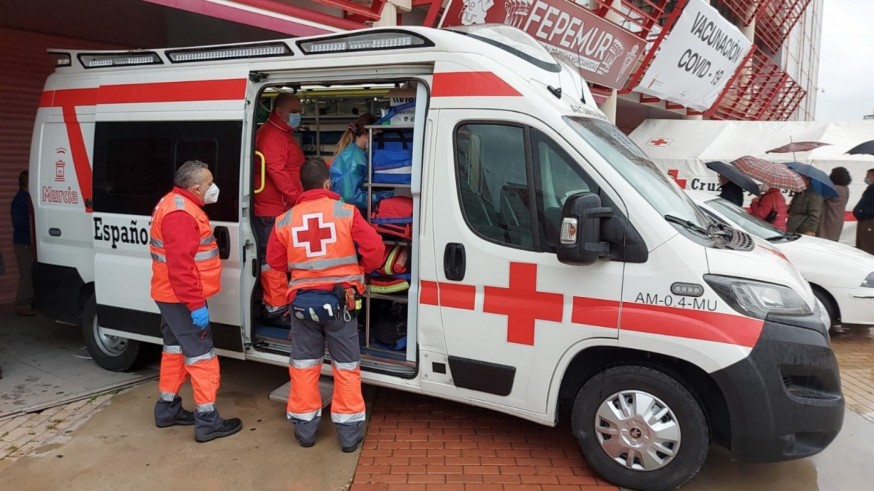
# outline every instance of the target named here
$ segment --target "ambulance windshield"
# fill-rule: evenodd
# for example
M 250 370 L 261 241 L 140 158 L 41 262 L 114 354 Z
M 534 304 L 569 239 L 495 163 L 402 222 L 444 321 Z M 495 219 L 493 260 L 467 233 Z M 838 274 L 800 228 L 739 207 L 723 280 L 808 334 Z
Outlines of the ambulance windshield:
M 481 25 L 459 26 L 446 29 L 474 38 L 492 45 L 519 57 L 528 62 L 550 72 L 561 72 L 561 67 L 543 45 L 523 31 L 503 24 L 479 24 Z
M 647 201 L 663 216 L 681 219 L 700 229 L 708 230 L 712 223 L 695 205 L 677 185 L 671 183 L 669 177 L 658 169 L 644 153 L 618 128 L 608 122 L 589 118 L 564 116 L 566 122 L 636 189 L 640 192 Z

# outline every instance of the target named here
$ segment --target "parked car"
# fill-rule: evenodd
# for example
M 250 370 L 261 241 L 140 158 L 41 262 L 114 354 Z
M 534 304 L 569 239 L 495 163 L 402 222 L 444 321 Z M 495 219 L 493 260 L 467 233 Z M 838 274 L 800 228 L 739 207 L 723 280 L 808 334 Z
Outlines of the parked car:
M 810 283 L 816 297 L 826 307 L 832 326 L 841 325 L 845 327 L 874 325 L 874 256 L 858 249 L 841 243 L 815 237 L 783 232 L 764 221 L 747 213 L 744 209 L 712 194 L 699 191 L 687 191 L 688 195 L 709 214 L 755 236 L 765 239 L 773 245 L 798 267 L 805 279 Z

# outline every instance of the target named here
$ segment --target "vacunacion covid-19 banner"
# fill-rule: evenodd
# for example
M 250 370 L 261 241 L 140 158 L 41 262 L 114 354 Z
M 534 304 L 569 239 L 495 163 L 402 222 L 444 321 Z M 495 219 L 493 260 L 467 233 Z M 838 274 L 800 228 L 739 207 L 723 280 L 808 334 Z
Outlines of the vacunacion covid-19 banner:
M 640 83 L 634 90 L 638 92 L 674 102 L 702 112 L 709 109 L 751 49 L 752 43 L 734 26 L 703 0 L 690 0 L 673 29 L 666 37 Z

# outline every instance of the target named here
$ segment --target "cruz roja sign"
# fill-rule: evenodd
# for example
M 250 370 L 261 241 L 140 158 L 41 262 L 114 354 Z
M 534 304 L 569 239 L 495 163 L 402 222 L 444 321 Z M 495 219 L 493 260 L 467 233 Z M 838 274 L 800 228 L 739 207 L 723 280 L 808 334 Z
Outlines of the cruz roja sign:
M 675 26 L 667 36 L 635 91 L 678 103 L 695 110 L 704 111 L 710 108 L 753 45 L 739 30 L 720 15 L 717 11 L 702 0 L 689 0 Z
M 565 0 L 453 0 L 447 9 L 441 22 L 441 27 L 460 26 L 488 23 L 506 24 L 521 29 L 539 41 L 551 53 L 567 60 L 582 72 L 583 78 L 589 82 L 612 88 L 622 89 L 644 47 L 644 41 L 629 31 L 596 15 L 590 11 Z

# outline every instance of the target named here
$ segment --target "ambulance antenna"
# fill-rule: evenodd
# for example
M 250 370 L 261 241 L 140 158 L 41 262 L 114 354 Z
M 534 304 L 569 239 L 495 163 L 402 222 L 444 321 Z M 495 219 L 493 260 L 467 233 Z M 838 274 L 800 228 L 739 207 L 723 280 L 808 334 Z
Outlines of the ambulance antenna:
M 577 62 L 576 66 L 577 66 L 581 84 L 580 90 L 581 90 L 580 100 L 584 105 L 586 104 L 585 91 L 585 84 L 587 84 L 586 80 L 583 76 L 583 71 L 581 61 L 581 57 L 582 47 L 578 45 L 578 55 Z

